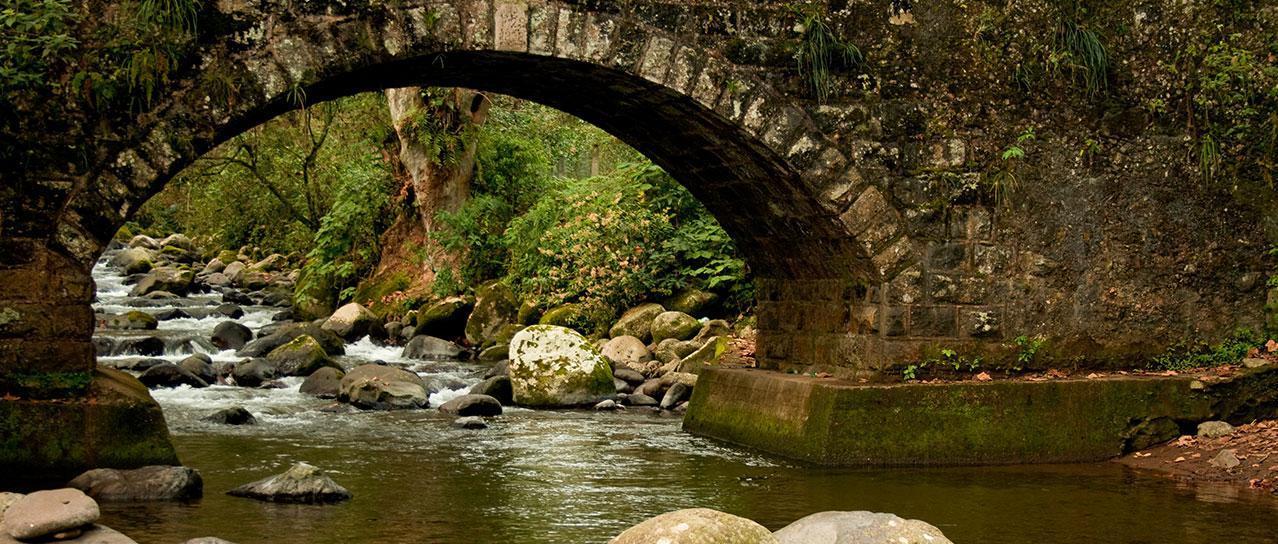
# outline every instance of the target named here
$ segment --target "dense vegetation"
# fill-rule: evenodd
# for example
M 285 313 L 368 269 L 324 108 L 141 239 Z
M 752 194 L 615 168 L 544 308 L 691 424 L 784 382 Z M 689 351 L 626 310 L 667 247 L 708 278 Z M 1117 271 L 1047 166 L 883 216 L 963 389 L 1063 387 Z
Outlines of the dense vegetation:
M 497 97 L 489 120 L 478 133 L 478 160 L 469 198 L 458 212 L 439 214 L 444 227 L 431 241 L 464 258 L 456 269 L 443 269 L 427 292 L 403 292 L 409 283 L 357 289 L 377 266 L 384 232 L 409 204 L 394 158 L 397 147 L 383 94 L 366 94 L 323 104 L 305 106 L 231 140 L 204 157 L 151 200 L 125 232 L 185 232 L 213 248 L 241 248 L 257 258 L 276 252 L 288 256 L 302 271 L 297 287 L 299 301 L 325 293 L 341 302 L 358 299 L 383 313 L 395 314 L 449 295 L 469 293 L 487 281 L 504 280 L 525 300 L 542 309 L 575 302 L 585 309 L 583 328 L 605 322 L 630 305 L 692 289 L 717 293 L 727 313 L 745 311 L 753 296 L 748 270 L 726 233 L 690 193 L 632 149 L 590 125 L 558 111 L 514 99 Z

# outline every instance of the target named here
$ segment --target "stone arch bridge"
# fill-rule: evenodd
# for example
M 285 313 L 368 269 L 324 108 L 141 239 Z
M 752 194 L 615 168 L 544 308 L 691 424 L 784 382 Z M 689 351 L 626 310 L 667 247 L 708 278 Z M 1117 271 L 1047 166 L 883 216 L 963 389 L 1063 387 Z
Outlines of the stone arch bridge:
M 648 155 L 701 199 L 744 250 L 758 279 L 759 358 L 764 367 L 866 375 L 949 348 L 997 359 L 1016 352 L 1011 339 L 1023 335 L 1047 337 L 1055 358 L 1115 364 L 1198 334 L 1216 334 L 1261 319 L 1256 287 L 1264 229 L 1238 212 L 1218 213 L 1228 194 L 1189 199 L 1178 185 L 1188 173 L 1165 164 L 1180 143 L 1135 131 L 1116 135 L 1112 143 L 1129 161 L 1111 171 L 1086 172 L 1076 167 L 1076 149 L 1043 153 L 1042 163 L 1022 184 L 1044 189 L 1005 209 L 978 195 L 982 169 L 1008 121 L 988 113 L 986 83 L 959 73 L 942 46 L 967 39 L 955 2 L 930 2 L 904 14 L 884 0 L 833 3 L 834 27 L 867 53 L 865 67 L 835 73 L 835 99 L 819 104 L 795 71 L 796 17 L 779 1 L 404 0 L 396 2 L 286 2 L 270 0 L 220 0 L 201 7 L 198 42 L 151 106 L 108 115 L 75 105 L 64 95 L 21 118 L 3 138 L 14 143 L 0 170 L 0 387 L 22 398 L 51 397 L 77 407 L 94 367 L 91 267 L 119 227 L 176 173 L 216 145 L 293 107 L 299 93 L 311 102 L 401 86 L 458 86 L 498 92 L 545 103 L 596 124 Z M 1100 116 L 1070 102 L 1081 126 L 1096 127 Z M 80 426 L 102 425 L 102 416 L 85 406 Z M 1062 119 L 1061 140 L 1071 142 L 1075 131 Z M 1206 256 L 1183 252 L 1201 243 Z M 1119 183 L 1124 175 L 1145 185 Z

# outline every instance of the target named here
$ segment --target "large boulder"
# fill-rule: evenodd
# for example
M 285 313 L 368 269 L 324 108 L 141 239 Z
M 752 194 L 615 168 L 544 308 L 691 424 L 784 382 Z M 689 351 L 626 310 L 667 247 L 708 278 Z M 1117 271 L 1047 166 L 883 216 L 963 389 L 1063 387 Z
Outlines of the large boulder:
M 470 345 L 479 346 L 495 336 L 504 326 L 513 322 L 517 316 L 519 304 L 512 290 L 501 282 L 490 282 L 477 289 L 475 306 L 468 318 L 465 329 L 465 336 Z
M 514 336 L 510 346 L 509 374 L 516 404 L 537 407 L 592 405 L 615 394 L 615 387 L 609 363 L 595 349 L 587 339 L 578 333 L 564 327 L 545 325 L 528 327 Z
M 465 350 L 453 343 L 443 339 L 425 335 L 418 335 L 408 342 L 402 352 L 403 358 L 431 361 L 441 361 L 456 360 L 462 357 Z
M 908 520 L 892 514 L 860 511 L 848 512 L 829 511 L 813 514 L 799 519 L 774 534 L 780 544 L 896 544 L 900 543 L 939 544 L 953 544 L 938 528 L 918 520 Z
M 585 308 L 579 304 L 574 304 L 573 303 L 560 305 L 547 311 L 538 319 L 538 324 L 556 326 L 577 329 L 582 328 L 587 321 Z
M 141 247 L 131 248 L 119 252 L 111 259 L 110 264 L 122 270 L 125 275 L 131 275 L 149 272 L 153 267 L 153 255 L 151 251 Z
M 25 541 L 34 540 L 61 532 L 79 529 L 96 521 L 101 516 L 97 503 L 91 498 L 78 489 L 68 488 L 33 492 L 17 500 L 4 513 L 3 521 L 0 526 L 4 533 L 16 539 Z
M 140 248 L 152 250 L 158 250 L 160 247 L 160 242 L 149 236 L 139 234 L 131 238 L 128 244 L 128 248 Z
M 323 367 L 341 367 L 336 362 L 329 358 L 323 347 L 312 337 L 308 335 L 300 335 L 290 342 L 271 351 L 267 356 L 267 361 L 276 367 L 279 376 L 308 376 Z
M 653 351 L 655 358 L 663 364 L 667 364 L 677 362 L 697 351 L 698 347 L 694 341 L 684 340 L 680 340 L 673 338 L 667 338 L 658 343 Z
M 653 342 L 658 344 L 666 339 L 688 340 L 694 337 L 701 328 L 700 322 L 692 316 L 682 312 L 667 311 L 658 315 L 652 322 L 651 331 Z
M 150 367 L 140 375 L 138 379 L 149 388 L 158 388 L 175 387 L 186 385 L 196 388 L 208 387 L 208 382 L 176 364 L 167 362 Z
M 428 395 L 425 385 L 417 374 L 398 368 L 372 364 L 358 366 L 345 375 L 339 385 L 338 399 L 364 409 L 376 409 L 383 410 L 420 408 L 427 405 Z
M 666 308 L 672 311 L 677 311 L 695 315 L 703 315 L 718 303 L 721 298 L 717 294 L 696 289 L 686 289 L 663 301 Z
M 439 407 L 440 412 L 460 417 L 475 416 L 496 416 L 502 414 L 502 404 L 495 398 L 490 396 L 477 394 L 465 394 L 450 400 Z
M 654 517 L 630 528 L 611 540 L 610 544 L 776 544 L 778 540 L 766 528 L 751 520 L 711 509 L 698 508 L 674 511 Z
M 247 268 L 243 262 L 238 261 L 234 261 L 228 263 L 221 273 L 232 283 L 237 283 Z
M 141 501 L 198 499 L 202 497 L 203 483 L 200 473 L 192 468 L 180 466 L 148 466 L 131 470 L 107 469 L 94 469 L 81 474 L 69 482 L 68 486 L 82 491 L 98 501 Z
M 238 350 L 244 348 L 247 343 L 253 339 L 253 333 L 249 328 L 234 321 L 224 321 L 215 326 L 211 338 L 212 344 L 221 350 Z
M 168 236 L 159 241 L 160 248 L 172 247 L 191 252 L 197 252 L 198 248 L 190 238 L 183 234 L 179 233 L 175 233 Z
M 282 271 L 288 265 L 287 260 L 282 254 L 272 254 L 267 257 L 247 267 L 247 271 L 252 272 L 259 272 L 266 273 Z
M 301 393 L 314 396 L 321 398 L 337 398 L 340 390 L 341 380 L 345 377 L 345 372 L 340 369 L 331 367 L 325 367 L 317 370 L 305 379 L 300 388 Z
M 363 306 L 357 303 L 350 303 L 340 308 L 327 319 L 321 327 L 325 330 L 330 331 L 348 342 L 353 342 L 371 334 L 376 327 L 380 325 L 379 320 L 375 314 Z
M 700 374 L 705 367 L 713 365 L 727 349 L 727 337 L 712 337 L 694 352 L 684 357 L 677 366 L 676 371 L 685 373 Z
M 614 338 L 625 336 L 633 336 L 645 342 L 651 341 L 651 328 L 653 320 L 667 310 L 659 304 L 651 303 L 645 303 L 626 311 L 612 327 L 609 331 L 609 337 Z
M 446 298 L 424 309 L 418 311 L 415 324 L 415 332 L 419 335 L 428 335 L 443 338 L 458 338 L 464 336 L 468 317 L 474 307 L 474 301 L 466 297 L 459 297 L 455 296 Z
M 314 323 L 280 325 L 269 334 L 260 337 L 246 344 L 237 354 L 242 357 L 261 357 L 301 336 L 306 335 L 311 337 L 318 342 L 329 356 L 340 356 L 345 354 L 345 342 L 335 334 L 322 328 Z
M 273 502 L 316 504 L 340 502 L 351 499 L 351 493 L 313 466 L 305 463 L 298 463 L 284 473 L 247 484 L 228 491 L 229 495 Z
M 189 270 L 166 267 L 154 268 L 135 284 L 129 294 L 134 297 L 140 297 L 156 291 L 162 291 L 179 295 L 184 295 L 189 292 L 195 275 Z
M 601 350 L 601 354 L 616 367 L 627 367 L 651 361 L 653 357 L 642 340 L 633 336 L 626 335 L 613 338 L 606 343 Z

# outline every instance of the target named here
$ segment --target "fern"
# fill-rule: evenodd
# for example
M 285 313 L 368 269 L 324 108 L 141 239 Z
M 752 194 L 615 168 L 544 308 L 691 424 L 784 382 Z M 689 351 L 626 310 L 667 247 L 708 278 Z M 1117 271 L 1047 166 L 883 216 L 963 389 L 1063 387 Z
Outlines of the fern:
M 808 86 L 818 101 L 824 103 L 831 93 L 833 85 L 831 66 L 836 59 L 847 65 L 856 65 L 862 62 L 863 56 L 861 52 L 855 45 L 843 42 L 824 20 L 823 14 L 817 6 L 809 4 L 802 6 L 791 6 L 790 9 L 799 17 L 802 30 L 800 45 L 795 57 L 800 77 L 806 81 Z

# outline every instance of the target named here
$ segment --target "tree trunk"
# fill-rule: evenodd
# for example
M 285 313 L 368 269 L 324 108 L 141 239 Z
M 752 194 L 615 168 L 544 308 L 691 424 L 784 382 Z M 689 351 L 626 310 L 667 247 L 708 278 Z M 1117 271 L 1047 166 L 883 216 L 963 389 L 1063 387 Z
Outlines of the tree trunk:
M 470 185 L 475 173 L 478 131 L 485 121 L 491 102 L 483 94 L 463 89 L 428 89 L 411 87 L 386 90 L 391 118 L 400 144 L 397 156 L 392 158 L 404 182 L 405 211 L 382 237 L 383 249 L 378 268 L 373 277 L 366 281 L 370 298 L 398 290 L 413 296 L 428 295 L 439 274 L 446 269 L 456 273 L 464 256 L 447 251 L 438 243 L 437 234 L 445 227 L 437 221 L 439 213 L 459 211 L 470 197 Z M 371 305 L 378 300 L 364 300 Z

